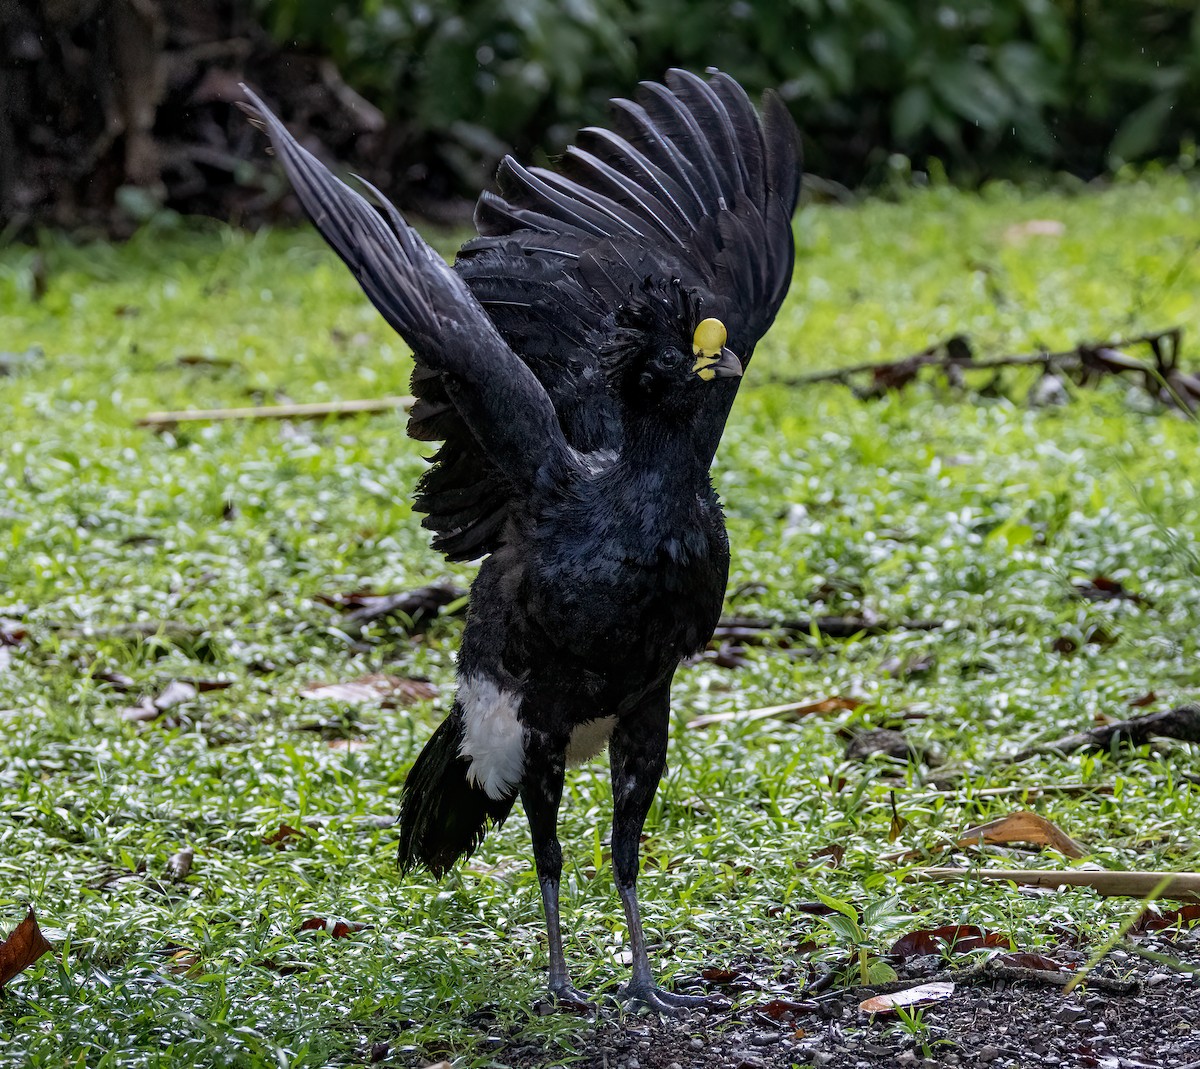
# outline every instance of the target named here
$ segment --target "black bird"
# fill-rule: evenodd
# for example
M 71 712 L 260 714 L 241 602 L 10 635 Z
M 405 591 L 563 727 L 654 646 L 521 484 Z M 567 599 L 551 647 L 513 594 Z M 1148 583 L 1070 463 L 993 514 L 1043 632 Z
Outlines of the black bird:
M 558 914 L 562 856 L 556 827 L 566 768 L 609 747 L 614 801 L 611 858 L 630 933 L 633 974 L 623 993 L 629 1001 L 664 1011 L 705 1001 L 660 990 L 651 975 L 636 894 L 640 832 L 665 766 L 672 678 L 680 659 L 705 647 L 723 604 L 729 557 L 724 517 L 708 473 L 744 369 L 790 287 L 794 255 L 791 221 L 800 186 L 799 134 L 779 97 L 765 94 L 761 119 L 742 88 L 726 74 L 671 70 L 662 84 L 641 83 L 636 100 L 613 100 L 611 129 L 586 128 L 553 172 L 504 159 L 498 171 L 499 194 L 483 192 L 474 215 L 479 235 L 465 244 L 451 270 L 372 186 L 379 210 L 333 176 L 246 90 L 309 216 L 384 317 L 414 351 L 410 437 L 442 442 L 414 497 L 435 546 L 455 562 L 485 557 L 474 582 L 459 660 L 457 699 L 406 778 L 399 825 L 401 869 L 423 866 L 439 877 L 479 845 L 489 825 L 503 822 L 519 795 L 527 814 L 548 929 L 550 991 L 561 1001 L 584 1001 L 568 978 Z

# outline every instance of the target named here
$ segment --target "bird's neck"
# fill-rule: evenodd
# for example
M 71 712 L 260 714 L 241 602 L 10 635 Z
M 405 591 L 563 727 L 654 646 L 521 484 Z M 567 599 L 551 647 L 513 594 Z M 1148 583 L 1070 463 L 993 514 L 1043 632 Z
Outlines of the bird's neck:
M 661 475 L 664 485 L 680 490 L 708 486 L 708 474 L 722 435 L 732 398 L 725 404 L 701 406 L 683 418 L 676 413 L 666 415 L 650 410 L 627 415 L 622 459 L 627 470 L 639 472 L 652 471 Z

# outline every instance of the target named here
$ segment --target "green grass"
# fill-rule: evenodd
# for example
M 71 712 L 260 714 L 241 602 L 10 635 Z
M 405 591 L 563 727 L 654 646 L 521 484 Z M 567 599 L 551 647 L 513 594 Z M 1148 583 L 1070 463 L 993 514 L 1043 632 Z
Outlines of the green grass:
M 458 622 L 440 622 L 420 641 L 374 627 L 360 643 L 318 596 L 471 578 L 433 553 L 407 501 L 426 449 L 405 439 L 400 414 L 317 424 L 235 423 L 155 435 L 131 424 L 147 410 L 404 394 L 410 359 L 312 233 L 248 234 L 201 226 L 143 232 L 124 247 L 42 242 L 49 289 L 32 300 L 34 250 L 0 251 L 0 349 L 41 350 L 0 381 L 0 617 L 19 618 L 29 635 L 0 670 L 0 929 L 9 930 L 30 901 L 57 948 L 0 993 L 0 1066 L 364 1065 L 374 1041 L 390 1040 L 394 1059 L 458 1055 L 461 1065 L 504 1064 L 489 1037 L 544 1046 L 561 1060 L 586 1039 L 586 1022 L 531 1016 L 547 958 L 523 819 L 491 837 L 471 867 L 442 882 L 396 876 L 393 834 L 376 823 L 395 814 L 405 771 L 450 700 Z M 642 891 L 659 971 L 668 980 L 755 958 L 765 974 L 796 961 L 799 941 L 835 938 L 788 904 L 826 893 L 865 904 L 896 894 L 913 927 L 965 921 L 1008 932 L 1022 949 L 1050 945 L 1067 930 L 1088 945 L 1103 943 L 1133 906 L 1079 892 L 1032 898 L 1005 886 L 909 885 L 881 855 L 905 846 L 933 847 L 969 823 L 1005 814 L 1021 798 L 976 796 L 979 787 L 1087 782 L 1097 792 L 1033 802 L 1109 868 L 1200 869 L 1200 758 L 1188 750 L 1005 763 L 1003 754 L 1130 711 L 1129 700 L 1154 690 L 1160 708 L 1194 696 L 1200 677 L 1200 478 L 1196 422 L 1128 402 L 1126 384 L 1108 383 L 1055 410 L 1010 401 L 927 384 L 870 404 L 835 386 L 796 390 L 768 381 L 805 370 L 905 354 L 961 330 L 985 353 L 1022 351 L 1178 324 L 1200 331 L 1200 191 L 1182 178 L 1161 175 L 1070 196 L 991 187 L 978 197 L 940 189 L 847 209 L 808 207 L 799 216 L 797 282 L 745 385 L 716 464 L 734 546 L 729 609 L 764 616 L 861 611 L 958 621 L 957 629 L 816 642 L 810 650 L 755 649 L 737 671 L 705 663 L 678 672 L 669 770 L 649 820 Z M 571 776 L 563 814 L 570 958 L 584 990 L 621 979 L 624 928 L 603 845 L 611 806 L 605 765 L 599 761 Z M 933 791 L 925 767 L 843 762 L 844 729 L 900 725 L 964 774 L 947 794 Z M 299 698 L 304 685 L 382 670 L 433 679 L 441 698 L 411 708 L 353 708 Z M 96 671 L 125 672 L 147 694 L 180 677 L 231 681 L 149 725 L 124 722 L 119 711 L 137 699 L 94 677 Z M 849 694 L 866 704 L 832 716 L 687 730 L 689 715 Z M 1120 580 L 1149 603 L 1079 601 L 1070 581 L 1102 575 Z M 189 638 L 122 639 L 111 628 L 134 621 L 167 621 L 194 629 Z M 297 932 L 314 915 L 372 925 L 347 940 Z M 1066 225 L 1061 237 L 1006 238 L 1012 223 L 1049 217 Z M 907 680 L 887 673 L 887 661 L 930 654 L 933 668 Z M 196 851 L 192 875 L 172 883 L 167 860 L 185 846 Z M 994 864 L 1073 865 L 1057 855 L 1014 859 L 993 850 Z M 834 842 L 847 849 L 836 871 L 811 854 Z M 266 841 L 285 824 L 304 830 L 280 849 Z M 190 972 L 171 968 L 179 947 L 196 952 Z M 891 844 L 892 790 L 906 830 Z M 367 741 L 346 750 L 328 745 L 337 733 Z M 1053 649 L 1062 635 L 1082 641 L 1072 656 Z M 180 365 L 196 354 L 232 363 Z M 1082 643 L 1101 628 L 1113 644 Z

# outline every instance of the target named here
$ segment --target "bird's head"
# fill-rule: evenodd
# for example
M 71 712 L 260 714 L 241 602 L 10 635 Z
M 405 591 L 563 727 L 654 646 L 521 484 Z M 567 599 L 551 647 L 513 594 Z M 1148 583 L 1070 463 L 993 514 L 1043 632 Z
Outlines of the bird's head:
M 636 410 L 644 407 L 688 409 L 719 381 L 739 378 L 743 372 L 741 361 L 727 345 L 728 332 L 721 319 L 703 315 L 703 299 L 676 279 L 665 282 L 648 279 L 615 314 L 612 330 L 602 352 L 607 372 L 623 401 Z

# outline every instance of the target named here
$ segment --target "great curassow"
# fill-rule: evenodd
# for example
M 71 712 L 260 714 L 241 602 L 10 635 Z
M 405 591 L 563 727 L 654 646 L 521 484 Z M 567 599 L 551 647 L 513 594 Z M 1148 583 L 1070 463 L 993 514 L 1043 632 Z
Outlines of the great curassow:
M 609 747 L 613 793 L 612 861 L 629 928 L 633 973 L 623 992 L 629 1001 L 666 1012 L 705 1000 L 664 991 L 653 983 L 636 895 L 640 833 L 665 766 L 672 679 L 680 659 L 705 647 L 722 608 L 730 557 L 724 517 L 708 473 L 743 372 L 789 288 L 794 256 L 791 220 L 800 186 L 799 134 L 780 99 L 768 92 L 759 115 L 740 86 L 725 74 L 671 70 L 662 84 L 642 83 L 635 101 L 613 100 L 611 129 L 586 128 L 553 172 L 504 159 L 498 173 L 499 194 L 482 193 L 474 216 L 478 231 L 450 269 L 372 186 L 377 208 L 329 173 L 248 89 L 253 119 L 264 126 L 305 210 L 390 325 L 411 345 L 415 361 L 410 436 L 442 443 L 413 500 L 438 548 L 452 561 L 485 558 L 472 587 L 452 709 L 420 754 L 405 783 L 399 826 L 401 868 L 424 867 L 440 876 L 479 845 L 489 825 L 503 822 L 520 796 L 529 822 L 548 931 L 550 990 L 559 1001 L 586 1001 L 570 982 L 560 929 L 559 890 L 562 856 L 556 828 L 566 768 Z

